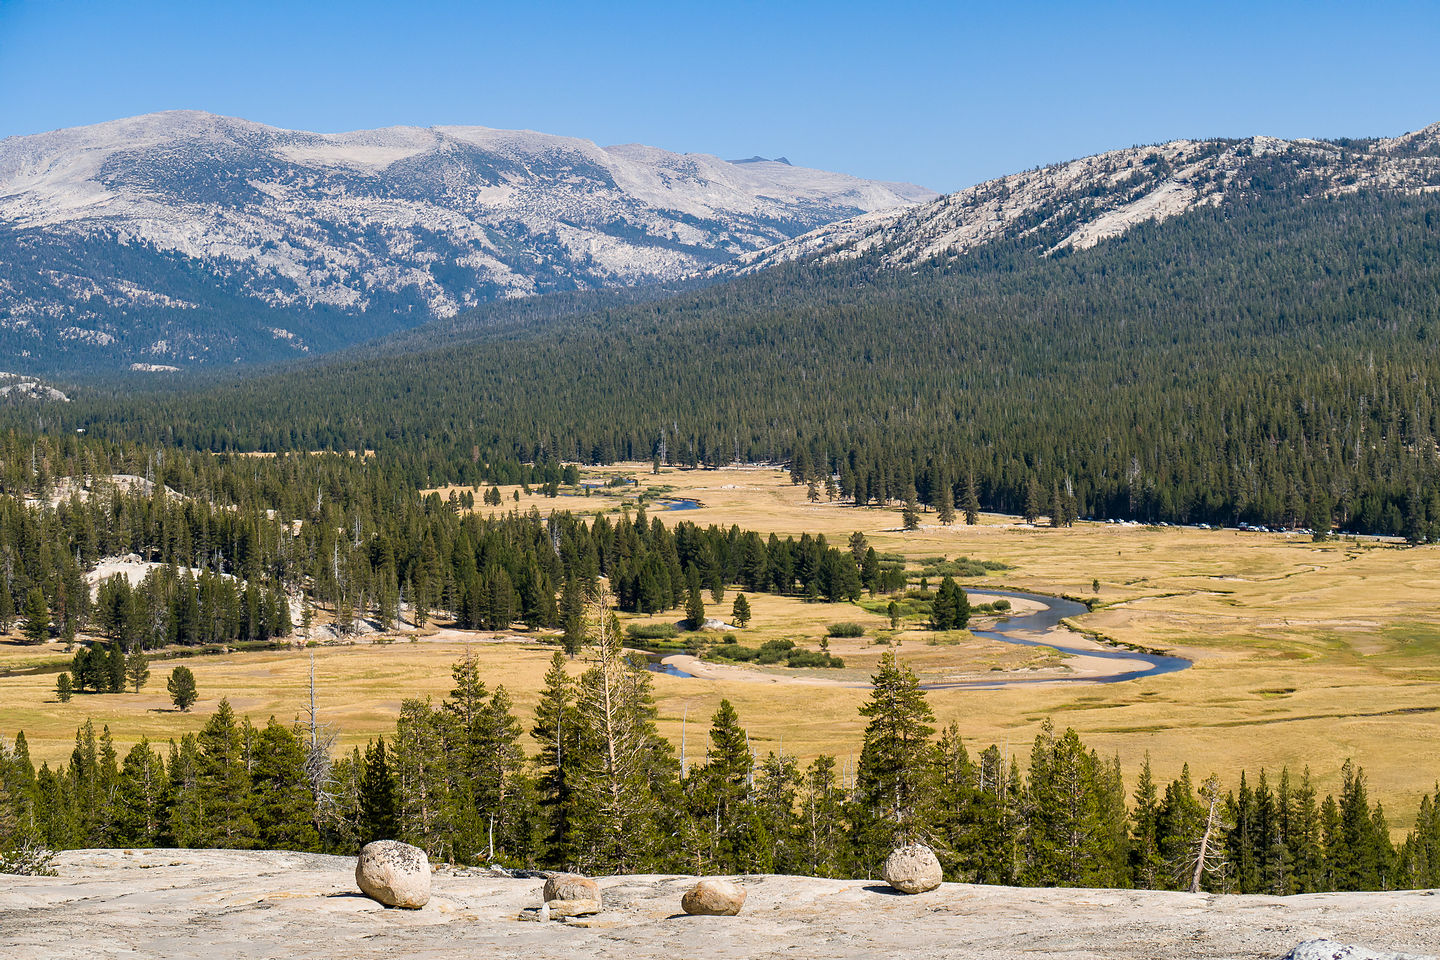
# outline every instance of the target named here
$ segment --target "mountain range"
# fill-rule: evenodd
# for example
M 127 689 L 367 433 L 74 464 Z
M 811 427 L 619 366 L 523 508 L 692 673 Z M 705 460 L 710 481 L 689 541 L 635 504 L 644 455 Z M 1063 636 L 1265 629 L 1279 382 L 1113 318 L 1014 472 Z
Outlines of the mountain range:
M 1284 140 L 1260 135 L 1241 139 L 1178 140 L 1156 145 L 1126 148 L 1013 174 L 910 207 L 879 210 L 827 225 L 769 248 L 744 254 L 717 270 L 722 273 L 752 272 L 792 260 L 811 258 L 826 262 L 857 258 L 873 252 L 886 266 L 899 267 L 956 257 L 997 240 L 1031 238 L 1038 253 L 1052 254 L 1088 248 L 1144 222 L 1165 220 L 1202 206 L 1218 206 L 1230 196 L 1290 186 L 1300 179 L 1309 197 L 1334 196 L 1365 190 L 1383 192 L 1440 190 L 1440 122 L 1395 138 L 1329 140 Z
M 627 288 L 651 295 L 805 259 L 820 264 L 865 260 L 884 270 L 947 262 L 1001 241 L 1058 259 L 1148 224 L 1282 190 L 1298 202 L 1357 194 L 1419 193 L 1440 190 L 1440 123 L 1394 138 L 1322 140 L 1270 138 L 1184 140 L 1117 150 L 1002 177 L 944 196 L 914 185 L 869 181 L 759 157 L 732 161 L 635 145 L 602 147 L 581 139 L 475 127 L 395 128 L 339 134 L 306 133 L 197 112 L 170 112 L 0 141 L 0 346 L 28 371 L 154 371 L 319 354 L 459 315 L 482 305 L 556 292 Z M 583 299 L 535 311 L 599 308 Z
M 838 219 L 931 199 L 935 192 L 909 184 L 881 183 L 760 158 L 734 162 L 637 145 L 602 147 L 581 139 L 476 127 L 394 128 L 339 134 L 311 134 L 198 112 L 168 112 L 0 141 L 0 345 L 41 367 L 127 366 L 144 369 L 268 359 L 343 346 L 496 300 L 548 292 L 675 281 Z

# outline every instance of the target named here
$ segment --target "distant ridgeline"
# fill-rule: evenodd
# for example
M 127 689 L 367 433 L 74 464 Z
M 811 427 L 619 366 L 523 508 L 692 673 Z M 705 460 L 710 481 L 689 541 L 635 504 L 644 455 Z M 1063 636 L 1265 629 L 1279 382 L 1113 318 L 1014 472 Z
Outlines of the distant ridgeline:
M 48 427 L 213 450 L 373 449 L 418 480 L 476 482 L 514 474 L 522 462 L 650 460 L 709 466 L 739 460 L 792 463 L 802 478 L 834 475 L 844 496 L 865 504 L 895 501 L 913 484 L 924 504 L 962 496 L 971 477 L 983 508 L 1018 513 L 1035 504 L 1074 516 L 1330 527 L 1427 539 L 1440 530 L 1440 406 L 1440 194 L 1363 192 L 1309 199 L 1303 171 L 1275 174 L 1166 222 L 1142 224 L 1089 249 L 1050 249 L 1066 223 L 940 261 L 890 270 L 877 254 L 831 265 L 791 264 L 663 300 L 476 330 L 448 329 L 439 348 L 420 337 L 262 377 L 137 394 L 79 391 L 74 402 L 46 414 Z M 34 412 L 3 413 L 33 428 Z
M 1238 789 L 1225 790 L 1214 775 L 1196 785 L 1188 768 L 1169 785 L 1155 782 L 1147 760 L 1128 795 L 1118 761 L 1104 760 L 1070 729 L 1060 734 L 1046 721 L 1024 767 L 993 745 L 972 757 L 955 724 L 935 735 L 934 716 L 913 674 L 886 654 L 860 713 L 869 722 L 856 766 L 822 755 L 804 767 L 780 750 L 757 755 L 732 704 L 721 700 L 705 743 L 686 760 L 658 733 L 649 672 L 623 653 L 614 629 L 588 633 L 581 676 L 570 675 L 565 655 L 556 651 L 527 736 L 504 687 L 487 689 L 474 656 L 454 664 L 454 688 L 444 701 L 404 700 L 394 733 L 333 762 L 324 733 L 276 722 L 257 728 L 222 701 L 203 729 L 161 748 L 143 739 L 121 758 L 108 730 L 82 725 L 69 764 L 34 769 L 23 734 L 0 744 L 0 870 L 44 870 L 47 848 L 165 846 L 319 850 L 352 855 L 368 840 L 397 838 L 421 847 L 435 860 L 610 873 L 772 873 L 872 878 L 895 845 L 920 839 L 938 851 L 947 879 L 977 883 L 1178 889 L 1275 894 L 1440 886 L 1440 797 L 1423 797 L 1415 829 L 1399 847 L 1392 843 L 1384 810 L 1369 801 L 1364 773 L 1347 763 L 1339 796 L 1320 797 L 1307 773 L 1239 777 Z

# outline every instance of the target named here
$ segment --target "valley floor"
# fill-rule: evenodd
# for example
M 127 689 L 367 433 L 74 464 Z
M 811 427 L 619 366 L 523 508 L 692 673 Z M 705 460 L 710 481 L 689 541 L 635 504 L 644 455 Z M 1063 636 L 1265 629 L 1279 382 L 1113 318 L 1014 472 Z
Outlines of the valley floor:
M 1096 610 L 1073 618 L 1079 630 L 1187 658 L 1195 665 L 1181 672 L 1112 684 L 1031 682 L 1045 677 L 1074 678 L 1088 667 L 1084 659 L 981 637 L 994 619 L 940 637 L 917 622 L 889 636 L 883 597 L 858 604 L 808 603 L 797 597 L 750 593 L 753 621 L 734 636 L 751 648 L 782 638 L 815 650 L 832 623 L 857 622 L 866 635 L 827 641 L 843 670 L 691 663 L 701 678 L 654 675 L 660 730 L 678 748 L 689 736 L 690 753 L 722 697 L 733 702 L 759 755 L 780 750 L 806 763 L 823 752 L 835 756 L 840 770 L 852 770 L 865 725 L 858 712 L 879 657 L 893 650 L 927 683 L 1022 680 L 1007 687 L 933 689 L 928 695 L 940 725 L 957 723 L 972 756 L 992 743 L 1021 760 L 1046 718 L 1074 730 L 1103 757 L 1118 757 L 1131 787 L 1148 755 L 1160 781 L 1177 778 L 1187 762 L 1196 780 L 1214 772 L 1236 790 L 1240 771 L 1310 770 L 1320 794 L 1339 792 L 1342 763 L 1351 758 L 1367 773 L 1370 798 L 1382 801 L 1396 838 L 1413 826 L 1418 802 L 1440 779 L 1440 626 L 1433 601 L 1440 584 L 1440 549 L 1351 537 L 1317 544 L 1306 535 L 1085 523 L 1062 529 L 1026 525 L 1009 516 L 984 515 L 977 526 L 941 525 L 925 513 L 919 530 L 904 532 L 898 510 L 810 502 L 784 471 L 766 467 L 651 472 L 646 463 L 587 470 L 581 479 L 602 485 L 588 495 L 548 498 L 507 485 L 499 506 L 479 503 L 479 513 L 560 509 L 618 517 L 644 499 L 648 516 L 788 535 L 824 533 L 834 545 L 860 530 L 879 553 L 907 558 L 912 579 L 940 558 L 969 557 L 1005 563 L 988 576 L 961 578 L 977 595 L 997 588 L 1096 599 Z M 172 711 L 165 684 L 174 661 L 156 661 L 150 683 L 140 694 L 77 695 L 67 704 L 55 697 L 55 673 L 70 660 L 61 643 L 34 648 L 0 640 L 0 737 L 25 731 L 34 762 L 65 762 L 85 719 L 109 728 L 122 752 L 144 735 L 159 743 L 201 728 L 223 697 L 259 725 L 272 715 L 285 724 L 304 714 L 313 652 L 322 718 L 338 733 L 344 752 L 391 731 L 405 697 L 443 699 L 453 685 L 450 666 L 470 651 L 482 660 L 486 683 L 505 685 L 527 730 L 554 647 L 523 630 L 501 643 L 492 634 L 435 628 L 296 650 L 239 651 L 189 659 L 202 698 L 188 714 Z M 707 617 L 730 617 L 734 586 L 718 604 L 707 595 Z M 625 624 L 675 623 L 679 609 L 649 617 L 625 615 Z M 1080 648 L 1083 635 L 1056 632 L 1056 644 Z M 700 505 L 664 511 L 665 502 Z
M 61 854 L 58 878 L 8 878 L 0 890 L 0 952 L 12 960 L 58 960 L 130 957 L 201 958 L 448 958 L 458 956 L 549 958 L 864 958 L 877 957 L 1094 958 L 1280 958 L 1300 942 L 1324 937 L 1389 953 L 1440 954 L 1440 899 L 1431 892 L 1347 893 L 1282 898 L 1104 890 L 1022 889 L 951 884 L 919 896 L 899 896 L 880 883 L 774 876 L 743 877 L 750 896 L 736 918 L 685 917 L 679 910 L 680 897 L 694 879 L 675 875 L 602 878 L 606 910 L 582 924 L 520 922 L 520 911 L 539 904 L 541 880 L 436 874 L 432 902 L 420 911 L 387 910 L 356 892 L 353 859 L 296 853 L 168 850 L 83 850 Z

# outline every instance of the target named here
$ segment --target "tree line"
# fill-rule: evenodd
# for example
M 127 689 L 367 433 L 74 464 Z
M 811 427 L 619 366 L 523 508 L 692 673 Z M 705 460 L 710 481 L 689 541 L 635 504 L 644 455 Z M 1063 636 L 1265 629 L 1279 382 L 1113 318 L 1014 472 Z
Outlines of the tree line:
M 1369 801 L 1364 772 L 1347 762 L 1339 795 L 1320 797 L 1308 773 L 1241 775 L 1237 789 L 1223 790 L 1215 775 L 1197 784 L 1188 767 L 1170 784 L 1156 781 L 1146 760 L 1128 793 L 1118 762 L 1087 748 L 1076 733 L 1044 723 L 1024 763 L 993 745 L 972 755 L 955 723 L 940 731 L 914 673 L 887 652 L 872 679 L 858 761 L 822 755 L 804 766 L 781 749 L 758 750 L 730 702 L 721 701 L 705 737 L 683 738 L 679 751 L 659 733 L 648 670 L 624 653 L 614 614 L 591 603 L 579 673 L 557 650 L 528 730 L 503 686 L 489 687 L 473 655 L 453 665 L 453 690 L 441 701 L 406 699 L 393 733 L 332 759 L 333 739 L 312 709 L 299 723 L 254 725 L 222 702 L 201 731 L 160 746 L 143 739 L 121 758 L 107 730 L 81 726 L 68 764 L 34 766 L 22 733 L 0 749 L 0 846 L 15 863 L 34 862 L 34 850 L 116 846 L 274 848 L 351 853 L 373 838 L 401 838 L 443 861 L 610 872 L 776 872 L 832 877 L 873 877 L 894 845 L 919 839 L 937 850 L 949 880 L 997 884 L 1100 886 L 1276 894 L 1437 886 L 1440 876 L 1440 795 L 1423 798 L 1414 831 L 1394 845 L 1383 807 Z
M 361 458 L 331 455 L 248 458 L 111 446 L 101 441 L 67 438 L 59 442 L 13 433 L 0 440 L 0 630 L 22 625 L 31 643 L 92 631 L 127 652 L 181 644 L 270 642 L 306 625 L 323 606 L 342 632 L 365 618 L 388 630 L 405 614 L 419 626 L 440 615 L 467 629 L 507 629 L 517 621 L 537 629 L 563 629 L 571 646 L 578 642 L 581 604 L 603 576 L 613 585 L 621 610 L 649 614 L 696 606 L 706 592 L 718 603 L 731 583 L 750 590 L 837 601 L 857 599 L 865 588 L 893 593 L 906 585 L 894 559 L 882 562 L 861 536 L 838 548 L 821 536 L 785 537 L 683 521 L 668 526 L 644 508 L 587 522 L 566 511 L 480 515 L 465 512 L 463 496 L 418 495 L 402 469 Z M 102 558 L 118 556 L 144 566 L 100 580 L 93 601 L 87 575 Z M 579 479 L 572 464 L 558 471 L 555 482 Z

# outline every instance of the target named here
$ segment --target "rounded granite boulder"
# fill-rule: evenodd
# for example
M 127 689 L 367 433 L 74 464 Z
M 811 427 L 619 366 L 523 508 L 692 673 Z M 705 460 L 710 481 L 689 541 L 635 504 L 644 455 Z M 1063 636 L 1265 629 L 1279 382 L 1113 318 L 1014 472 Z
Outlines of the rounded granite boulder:
M 888 857 L 882 869 L 882 875 L 886 883 L 902 893 L 915 894 L 926 892 L 938 888 L 943 878 L 941 866 L 934 852 L 927 845 L 912 843 L 895 849 Z
M 682 898 L 682 908 L 686 914 L 704 916 L 733 916 L 738 915 L 748 893 L 743 886 L 733 881 L 717 878 L 705 878 L 696 883 Z
M 394 840 L 379 840 L 365 845 L 360 852 L 355 873 L 357 883 L 363 893 L 386 906 L 410 909 L 419 909 L 429 901 L 431 892 L 431 869 L 425 853 L 417 847 Z
M 545 902 L 587 900 L 601 901 L 601 894 L 597 883 L 593 880 L 577 874 L 556 874 L 545 880 L 542 898 Z

